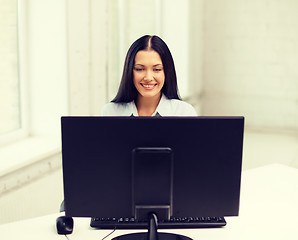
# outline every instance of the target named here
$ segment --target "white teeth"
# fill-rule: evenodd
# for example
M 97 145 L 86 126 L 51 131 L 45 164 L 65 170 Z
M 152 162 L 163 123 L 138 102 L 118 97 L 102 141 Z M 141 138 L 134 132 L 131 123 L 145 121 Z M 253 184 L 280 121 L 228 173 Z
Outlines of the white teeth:
M 151 88 L 155 86 L 156 85 L 147 85 L 143 84 L 143 86 L 147 88 Z

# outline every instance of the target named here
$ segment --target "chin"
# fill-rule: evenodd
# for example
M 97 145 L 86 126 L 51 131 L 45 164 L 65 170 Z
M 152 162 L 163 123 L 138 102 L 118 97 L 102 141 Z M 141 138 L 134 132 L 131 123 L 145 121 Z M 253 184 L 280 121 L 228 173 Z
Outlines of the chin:
M 160 97 L 161 96 L 160 92 L 156 93 L 146 93 L 140 94 L 143 96 L 141 97 L 147 98 L 151 98 L 159 96 Z

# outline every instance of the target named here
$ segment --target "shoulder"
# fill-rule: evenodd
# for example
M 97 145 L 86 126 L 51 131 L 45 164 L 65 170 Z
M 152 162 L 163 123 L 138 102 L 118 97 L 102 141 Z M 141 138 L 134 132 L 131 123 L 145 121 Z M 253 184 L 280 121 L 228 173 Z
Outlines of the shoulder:
M 197 115 L 196 111 L 192 105 L 184 101 L 176 99 L 169 99 L 164 96 L 163 95 L 160 104 L 159 108 L 158 106 L 158 111 L 161 115 L 162 116 L 197 116 Z
M 130 116 L 133 112 L 133 104 L 132 102 L 128 103 L 118 103 L 110 102 L 106 104 L 105 104 L 101 112 L 101 116 Z
M 176 99 L 170 99 L 172 108 L 174 111 L 175 115 L 180 116 L 197 116 L 197 114 L 195 108 L 190 104 L 184 101 Z

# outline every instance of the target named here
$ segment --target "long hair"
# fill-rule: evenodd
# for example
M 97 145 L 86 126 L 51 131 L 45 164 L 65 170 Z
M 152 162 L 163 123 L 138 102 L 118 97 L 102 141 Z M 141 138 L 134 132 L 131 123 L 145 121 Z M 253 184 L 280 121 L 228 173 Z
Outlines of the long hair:
M 169 99 L 180 99 L 178 91 L 176 73 L 173 59 L 170 51 L 166 44 L 160 37 L 156 36 L 145 35 L 134 42 L 129 49 L 126 56 L 123 71 L 122 77 L 118 91 L 117 96 L 111 101 L 117 103 L 125 103 L 130 102 L 137 99 L 138 93 L 133 81 L 133 72 L 135 61 L 135 57 L 137 53 L 142 50 L 154 50 L 160 55 L 162 62 L 165 75 L 165 82 L 163 87 L 160 91 Z

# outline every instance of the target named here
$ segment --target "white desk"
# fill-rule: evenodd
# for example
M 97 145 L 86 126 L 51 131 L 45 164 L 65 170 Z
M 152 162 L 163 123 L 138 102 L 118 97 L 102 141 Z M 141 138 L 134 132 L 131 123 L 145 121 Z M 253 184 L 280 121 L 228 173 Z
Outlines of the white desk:
M 282 165 L 275 164 L 250 170 L 243 172 L 242 177 L 240 208 L 240 213 L 239 217 L 226 217 L 227 227 L 216 229 L 195 229 L 173 230 L 166 230 L 166 232 L 173 232 L 188 236 L 194 239 L 206 240 L 213 239 L 228 240 L 239 239 L 243 240 L 262 239 L 267 240 L 284 239 L 288 240 L 293 239 L 298 240 L 298 169 L 292 168 Z M 5 240 L 12 239 L 20 239 L 65 240 L 65 236 L 56 234 L 55 222 L 56 218 L 60 214 L 55 214 L 38 218 L 2 225 L 0 225 L 0 238 Z M 79 218 L 75 218 L 74 233 L 68 236 L 70 240 L 75 240 L 100 239 L 110 233 L 110 230 L 94 230 L 89 228 L 90 219 Z M 133 231 L 118 230 L 106 239 L 108 240 L 119 235 Z

